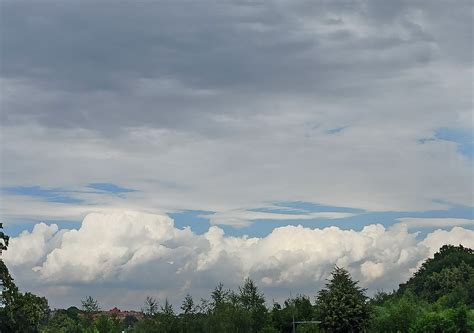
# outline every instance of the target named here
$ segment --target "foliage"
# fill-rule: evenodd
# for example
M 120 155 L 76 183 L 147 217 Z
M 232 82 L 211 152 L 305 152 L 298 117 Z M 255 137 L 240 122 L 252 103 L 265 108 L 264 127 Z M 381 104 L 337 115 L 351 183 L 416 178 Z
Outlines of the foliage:
M 85 327 L 93 327 L 94 321 L 94 316 L 100 311 L 100 307 L 98 301 L 93 298 L 92 296 L 88 296 L 86 299 L 81 301 L 82 305 L 82 311 L 84 315 L 82 318 L 84 328 Z
M 121 326 L 120 321 L 116 318 L 111 317 L 104 315 L 100 315 L 94 322 L 94 327 L 101 333 L 115 333 L 120 331 Z
M 412 293 L 408 292 L 403 295 L 391 298 L 382 305 L 376 306 L 373 309 L 374 313 L 372 317 L 371 326 L 372 330 L 376 332 L 388 332 L 386 333 L 395 332 L 409 332 L 410 328 L 419 316 L 423 315 L 423 311 L 425 304 L 420 303 L 420 300 L 415 297 Z
M 417 318 L 410 331 L 414 333 L 431 332 L 447 332 L 445 333 L 454 332 L 468 332 L 467 311 L 466 307 L 460 307 L 453 309 L 448 309 L 441 311 L 427 311 L 421 316 Z
M 225 302 L 225 301 L 228 297 L 229 291 L 225 290 L 222 283 L 219 283 L 211 294 L 211 300 L 212 298 L 211 306 L 214 310 L 221 304 Z
M 444 245 L 440 249 L 433 257 L 426 260 L 412 278 L 409 279 L 407 283 L 401 284 L 398 293 L 402 295 L 405 291 L 409 290 L 422 299 L 430 302 L 435 302 L 441 297 L 447 296 L 452 293 L 456 294 L 456 298 L 462 295 L 462 301 L 470 306 L 474 306 L 474 250 L 462 246 Z
M 43 333 L 78 333 L 82 332 L 81 328 L 77 321 L 69 317 L 66 310 L 59 310 L 54 313 L 50 318 L 47 325 L 42 330 Z
M 332 273 L 332 277 L 326 285 L 325 289 L 321 290 L 318 294 L 316 305 L 318 309 L 318 313 L 319 317 L 322 322 L 321 326 L 331 332 L 359 332 L 363 330 L 367 324 L 370 314 L 370 308 L 363 290 L 359 287 L 357 282 L 352 280 L 347 270 L 336 266 Z
M 374 315 L 371 321 L 371 331 L 378 332 L 470 332 L 474 330 L 474 319 L 470 319 L 474 304 L 473 300 L 474 286 L 474 252 L 470 249 L 459 246 L 444 245 L 432 258 L 426 260 L 420 268 L 408 282 L 400 285 L 399 289 L 392 294 L 380 293 L 376 294 L 371 302 L 374 308 Z
M 265 299 L 262 293 L 258 289 L 254 282 L 248 277 L 244 282 L 243 286 L 239 287 L 239 292 L 240 292 L 238 300 L 245 311 L 249 314 L 251 323 L 251 332 L 259 332 L 265 325 L 268 319 L 267 316 L 267 309 L 265 305 Z
M 39 330 L 40 325 L 46 322 L 49 312 L 49 308 L 47 299 L 43 297 L 40 297 L 28 292 L 24 294 L 18 293 L 15 306 L 15 320 L 17 324 L 19 331 L 26 332 L 31 331 L 31 332 Z
M 124 329 L 129 329 L 133 328 L 138 321 L 138 319 L 134 316 L 129 316 L 131 315 L 127 316 L 123 319 L 122 325 Z
M 148 296 L 147 296 L 145 300 L 144 307 L 142 308 L 142 312 L 148 317 L 152 317 L 157 314 L 159 310 L 159 306 L 158 302 L 155 298 Z
M 298 321 L 312 321 L 315 317 L 315 310 L 309 298 L 303 295 L 298 295 L 297 297 L 288 299 L 284 301 L 283 307 L 278 303 L 274 303 L 270 314 L 273 325 L 279 332 L 286 333 L 292 332 L 293 328 L 293 320 Z M 308 331 L 311 329 L 306 325 L 298 327 L 298 332 Z M 314 325 L 310 326 L 314 328 Z
M 0 256 L 2 253 L 2 251 L 7 250 L 9 242 L 9 236 L 4 233 L 3 230 L 3 223 L 0 223 Z
M 82 305 L 83 311 L 87 313 L 95 313 L 100 311 L 100 307 L 98 301 L 93 298 L 94 297 L 88 296 L 86 299 L 81 301 Z
M 199 312 L 199 308 L 194 304 L 194 301 L 191 295 L 187 294 L 185 297 L 181 306 L 182 313 L 179 317 L 180 326 L 180 330 L 184 333 L 196 331 L 196 323 L 198 322 L 198 318 L 197 313 Z
M 181 309 L 184 315 L 192 315 L 196 313 L 196 306 L 194 305 L 194 301 L 191 295 L 187 294 L 184 299 L 182 304 Z
M 382 305 L 388 300 L 392 297 L 393 297 L 393 293 L 388 293 L 382 290 L 378 290 L 372 297 L 369 301 L 370 304 L 374 306 L 378 306 Z
M 0 280 L 2 288 L 2 293 L 0 301 L 0 332 L 35 332 L 39 331 L 40 326 L 46 322 L 50 311 L 46 298 L 37 296 L 28 292 L 24 294 L 19 291 L 15 283 L 2 259 L 0 259 Z M 2 232 L 0 232 L 0 252 L 7 250 L 9 238 Z M 3 227 L 0 222 L 0 231 Z

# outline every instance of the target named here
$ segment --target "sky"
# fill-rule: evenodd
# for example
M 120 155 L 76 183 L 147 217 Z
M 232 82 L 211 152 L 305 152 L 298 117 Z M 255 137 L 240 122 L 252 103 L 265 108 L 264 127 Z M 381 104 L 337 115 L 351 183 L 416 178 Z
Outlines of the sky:
M 57 1 L 5 0 L 0 3 L 1 64 L 0 71 L 0 218 L 12 239 L 8 250 L 2 255 L 19 287 L 48 297 L 51 307 L 78 305 L 85 296 L 94 295 L 104 307 L 139 309 L 147 295 L 178 304 L 187 292 L 199 300 L 220 282 L 233 289 L 249 275 L 267 295 L 267 301 L 280 300 L 299 292 L 314 296 L 324 283 L 334 265 L 344 266 L 371 293 L 378 289 L 393 290 L 444 243 L 474 247 L 473 160 L 473 10 L 471 1 L 368 1 L 208 1 Z

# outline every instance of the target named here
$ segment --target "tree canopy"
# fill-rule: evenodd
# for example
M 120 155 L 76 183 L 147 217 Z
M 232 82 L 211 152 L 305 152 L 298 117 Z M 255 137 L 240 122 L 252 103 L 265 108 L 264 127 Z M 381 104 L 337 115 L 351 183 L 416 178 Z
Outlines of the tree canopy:
M 319 291 L 316 304 L 320 318 L 322 322 L 321 326 L 331 332 L 360 332 L 366 327 L 370 314 L 370 308 L 365 295 L 365 291 L 358 286 L 358 282 L 353 280 L 347 270 L 336 266 L 332 273 L 332 277 L 326 285 L 326 288 Z
M 45 297 L 40 297 L 28 292 L 24 294 L 19 291 L 4 262 L 0 258 L 0 279 L 2 290 L 0 301 L 0 332 L 37 332 L 42 324 L 46 323 L 49 312 L 48 302 Z M 9 237 L 3 233 L 3 226 L 0 222 L 0 253 L 8 249 Z
M 400 295 L 408 291 L 413 292 L 415 295 L 428 302 L 435 302 L 442 298 L 446 298 L 456 299 L 470 306 L 474 306 L 474 252 L 471 248 L 466 248 L 462 246 L 444 245 L 440 249 L 433 257 L 426 260 L 415 274 L 406 283 L 401 284 L 397 293 Z

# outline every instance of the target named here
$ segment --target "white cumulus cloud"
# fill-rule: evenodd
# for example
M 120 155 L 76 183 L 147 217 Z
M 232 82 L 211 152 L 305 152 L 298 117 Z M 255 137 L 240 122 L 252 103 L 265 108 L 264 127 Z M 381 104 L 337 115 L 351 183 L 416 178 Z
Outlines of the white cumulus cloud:
M 187 228 L 179 230 L 168 216 L 130 211 L 94 213 L 87 215 L 78 230 L 59 230 L 56 225 L 37 224 L 31 232 L 25 232 L 12 239 L 10 247 L 4 254 L 4 258 L 19 285 L 46 295 L 54 306 L 66 306 L 93 292 L 106 306 L 119 305 L 127 307 L 138 307 L 147 293 L 167 297 L 177 303 L 187 291 L 198 297 L 206 296 L 211 288 L 221 281 L 229 287 L 235 287 L 246 276 L 252 277 L 273 298 L 277 299 L 287 297 L 289 290 L 314 294 L 324 283 L 334 265 L 344 266 L 366 287 L 372 290 L 382 288 L 391 289 L 407 279 L 420 262 L 432 254 L 442 245 L 448 243 L 474 247 L 474 231 L 458 227 L 449 230 L 437 230 L 429 234 L 421 241 L 402 224 L 396 225 L 388 229 L 378 224 L 365 226 L 361 231 L 343 230 L 337 227 L 314 229 L 297 226 L 278 227 L 265 237 L 234 237 L 226 235 L 223 230 L 213 225 L 205 234 L 199 235 Z M 128 296 L 124 300 L 123 295 L 125 291 Z
M 462 245 L 467 247 L 474 248 L 474 231 L 460 227 L 454 227 L 449 231 L 439 229 L 427 235 L 427 237 L 423 240 L 422 244 L 430 249 L 430 255 L 434 254 L 442 245 L 447 244 L 458 245 Z
M 436 227 L 441 228 L 445 227 L 466 226 L 474 226 L 474 219 L 456 218 L 413 218 L 409 217 L 407 218 L 401 218 L 397 219 L 401 223 L 406 224 L 408 228 L 421 228 L 425 227 L 430 228 Z

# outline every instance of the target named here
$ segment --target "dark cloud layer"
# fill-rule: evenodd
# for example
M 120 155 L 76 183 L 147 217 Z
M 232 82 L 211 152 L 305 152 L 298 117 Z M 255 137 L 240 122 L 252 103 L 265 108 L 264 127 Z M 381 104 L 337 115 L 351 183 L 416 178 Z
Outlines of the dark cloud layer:
M 472 20 L 469 1 L 459 2 L 451 8 L 441 1 L 412 3 L 394 1 L 312 2 L 263 2 L 165 1 L 136 3 L 132 1 L 5 1 L 2 5 L 2 77 L 20 81 L 29 88 L 21 92 L 23 102 L 6 106 L 1 118 L 6 122 L 38 121 L 47 126 L 67 126 L 90 127 L 100 131 L 112 127 L 151 125 L 161 127 L 180 127 L 188 121 L 206 123 L 216 113 L 243 114 L 255 112 L 253 102 L 263 96 L 267 98 L 283 94 L 292 98 L 306 94 L 324 101 L 348 98 L 371 97 L 370 90 L 403 71 L 424 66 L 437 60 L 470 61 L 469 47 L 472 36 Z M 55 94 L 35 101 L 38 94 Z M 34 88 L 41 92 L 28 91 Z M 121 101 L 126 96 L 128 103 Z
M 391 210 L 398 209 L 419 210 L 439 208 L 440 202 L 466 205 L 472 202 L 472 167 L 458 151 L 457 142 L 440 140 L 436 136 L 438 128 L 472 129 L 472 2 L 458 0 L 455 6 L 446 1 L 92 1 L 5 1 L 1 2 L 1 71 L 2 177 L 6 186 L 79 189 L 90 183 L 113 183 L 134 189 L 135 208 L 195 209 L 213 211 L 261 207 L 264 202 L 303 201 L 365 209 Z M 109 198 L 80 198 L 85 202 L 117 207 L 132 202 L 111 202 Z M 7 208 L 20 206 L 16 198 L 8 198 Z M 44 209 L 29 202 L 35 214 Z M 152 185 L 174 183 L 172 189 Z M 72 215 L 84 210 L 75 206 Z

